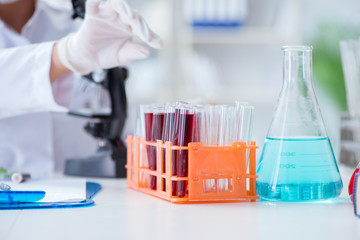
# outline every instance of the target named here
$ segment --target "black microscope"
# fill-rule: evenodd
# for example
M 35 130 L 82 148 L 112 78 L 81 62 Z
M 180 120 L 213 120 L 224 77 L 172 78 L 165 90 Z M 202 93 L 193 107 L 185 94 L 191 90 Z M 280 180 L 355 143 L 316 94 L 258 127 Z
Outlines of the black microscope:
M 125 81 L 128 76 L 128 72 L 126 68 L 121 67 L 106 70 L 102 82 L 95 81 L 94 77 L 94 73 L 84 76 L 88 80 L 102 85 L 104 89 L 109 91 L 111 106 L 111 111 L 109 114 L 99 113 L 88 113 L 72 111 L 68 114 L 76 116 L 84 117 L 92 119 L 84 128 L 86 132 L 99 140 L 99 146 L 96 152 L 91 156 L 84 158 L 77 158 L 67 159 L 65 163 L 65 169 L 64 173 L 67 175 L 95 177 L 112 177 L 121 178 L 126 177 L 126 171 L 125 167 L 126 159 L 126 148 L 120 137 L 123 130 L 127 113 L 127 101 L 125 89 Z M 85 0 L 72 0 L 74 12 L 73 18 L 84 18 L 85 14 Z

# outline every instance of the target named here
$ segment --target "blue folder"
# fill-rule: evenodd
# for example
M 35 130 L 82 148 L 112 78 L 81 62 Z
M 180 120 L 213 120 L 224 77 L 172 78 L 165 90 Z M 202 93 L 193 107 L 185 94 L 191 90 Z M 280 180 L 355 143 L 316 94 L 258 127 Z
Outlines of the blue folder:
M 101 185 L 97 183 L 93 182 L 86 182 L 86 200 L 80 201 L 75 201 L 53 202 L 36 202 L 45 197 L 46 192 L 42 191 L 0 191 L 0 210 L 7 210 L 14 209 L 12 210 L 29 209 L 36 209 L 63 208 L 86 207 L 93 206 L 95 203 L 93 198 L 101 189 Z

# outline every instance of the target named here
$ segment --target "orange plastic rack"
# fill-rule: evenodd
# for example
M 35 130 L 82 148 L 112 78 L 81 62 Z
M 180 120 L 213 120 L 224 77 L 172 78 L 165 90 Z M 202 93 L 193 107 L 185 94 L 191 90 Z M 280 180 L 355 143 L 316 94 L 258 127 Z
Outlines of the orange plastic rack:
M 160 139 L 156 142 L 148 142 L 138 137 L 128 136 L 127 140 L 127 183 L 129 188 L 175 203 L 182 203 L 227 202 L 249 201 L 253 202 L 260 198 L 256 194 L 256 153 L 257 146 L 254 141 L 249 145 L 243 142 L 236 142 L 229 146 L 222 147 L 212 146 L 204 146 L 200 143 L 189 143 L 188 147 L 184 147 L 172 146 L 171 141 L 164 144 Z M 171 175 L 173 153 L 177 150 L 188 150 L 188 177 L 179 177 Z M 226 191 L 205 191 L 206 180 L 215 180 L 224 179 L 228 180 L 231 184 Z M 183 197 L 172 196 L 172 182 L 176 181 L 188 181 L 188 193 Z M 147 160 L 146 147 L 151 146 L 156 147 L 156 156 L 157 170 L 150 170 L 146 165 Z M 149 182 L 149 175 L 156 176 L 156 190 L 150 189 L 148 182 Z M 165 173 L 163 173 L 163 153 L 165 153 Z

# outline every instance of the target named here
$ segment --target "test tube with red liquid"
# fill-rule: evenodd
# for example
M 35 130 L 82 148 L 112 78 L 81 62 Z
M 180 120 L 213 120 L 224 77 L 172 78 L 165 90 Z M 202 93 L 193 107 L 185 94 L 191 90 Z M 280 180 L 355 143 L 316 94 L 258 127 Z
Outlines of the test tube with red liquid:
M 195 114 L 193 109 L 189 107 L 184 107 L 180 109 L 179 120 L 179 124 L 178 133 L 179 137 L 178 139 L 180 147 L 187 146 L 191 142 L 193 142 L 194 130 L 194 124 Z M 177 177 L 188 177 L 188 150 L 179 150 L 177 162 Z M 177 197 L 185 197 L 187 190 L 187 181 L 178 181 L 177 188 Z
M 177 146 L 179 146 L 179 135 L 180 117 L 180 113 L 181 109 L 183 109 L 189 106 L 189 103 L 179 101 L 181 102 L 176 102 L 175 107 L 175 113 L 174 120 L 175 120 L 173 136 L 173 144 Z M 178 163 L 179 151 L 177 150 L 173 150 L 172 157 L 172 175 L 177 177 L 178 173 Z M 172 185 L 172 196 L 178 196 L 178 182 L 173 180 Z
M 153 110 L 152 128 L 151 133 L 151 142 L 155 142 L 158 140 L 162 140 L 162 136 L 164 119 L 164 110 L 163 106 L 155 106 Z M 149 149 L 150 149 L 149 153 L 149 166 L 150 170 L 156 170 L 157 168 L 157 163 L 156 158 L 157 154 L 157 150 L 155 146 L 150 146 Z M 156 176 L 152 175 L 150 177 L 150 188 L 154 190 L 156 190 Z
M 146 109 L 144 113 L 145 125 L 145 140 L 147 141 L 151 141 L 152 133 L 152 128 L 153 114 L 152 109 Z M 150 162 L 151 151 L 151 147 L 150 146 L 146 146 L 146 149 L 148 162 Z
M 175 133 L 175 126 L 176 122 L 175 113 L 175 105 L 167 104 L 165 107 L 164 121 L 163 128 L 162 139 L 163 143 L 170 142 L 174 145 L 175 145 L 174 137 Z M 166 151 L 167 150 L 163 149 L 163 167 L 162 172 L 166 174 Z M 166 191 L 166 183 L 164 178 L 163 181 L 163 191 Z M 175 154 L 171 154 L 174 156 L 175 158 Z M 174 175 L 177 173 L 173 173 Z

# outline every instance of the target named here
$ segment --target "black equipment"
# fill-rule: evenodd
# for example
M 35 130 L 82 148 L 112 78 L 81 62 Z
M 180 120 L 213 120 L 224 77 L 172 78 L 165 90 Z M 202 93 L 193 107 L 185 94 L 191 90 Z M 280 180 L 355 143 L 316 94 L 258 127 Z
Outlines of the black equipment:
M 86 0 L 72 0 L 72 4 L 74 12 L 72 18 L 74 19 L 78 17 L 79 17 L 83 19 L 85 16 L 85 4 Z
M 88 123 L 84 126 L 85 131 L 100 140 L 98 149 L 93 155 L 86 158 L 76 158 L 68 159 L 65 164 L 65 174 L 79 176 L 102 177 L 126 177 L 125 162 L 126 164 L 126 148 L 120 137 L 124 126 L 127 114 L 127 101 L 125 89 L 125 81 L 128 76 L 128 72 L 126 68 L 115 68 L 107 70 L 103 81 L 99 83 L 109 91 L 111 103 L 111 113 L 107 114 L 85 113 L 72 111 L 68 114 L 72 115 L 90 118 L 95 120 Z M 85 14 L 85 0 L 72 0 L 74 11 L 73 18 L 79 17 L 83 18 Z M 85 77 L 90 81 L 94 81 L 92 72 Z

